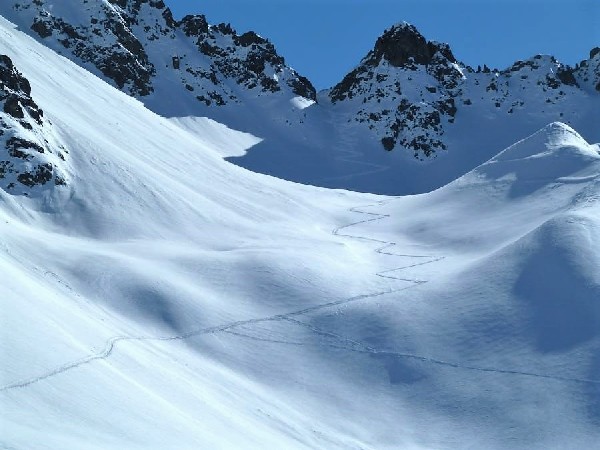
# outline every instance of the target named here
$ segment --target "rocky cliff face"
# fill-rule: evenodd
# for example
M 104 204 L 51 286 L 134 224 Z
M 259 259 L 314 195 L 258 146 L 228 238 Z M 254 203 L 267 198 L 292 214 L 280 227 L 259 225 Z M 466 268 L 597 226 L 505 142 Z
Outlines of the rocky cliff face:
M 30 195 L 44 189 L 67 185 L 66 171 L 68 151 L 54 136 L 51 124 L 44 117 L 43 111 L 32 98 L 30 83 L 17 69 L 7 55 L 0 55 L 0 187 L 7 192 L 14 194 Z
M 315 100 L 315 90 L 309 81 L 287 66 L 283 57 L 279 56 L 271 43 L 253 32 L 239 34 L 227 24 L 209 25 L 203 15 L 187 16 L 180 21 L 174 20 L 171 12 L 161 0 L 97 0 L 52 2 L 44 0 L 12 0 L 2 7 L 2 12 L 43 43 L 103 77 L 123 91 L 142 100 L 153 95 L 166 98 L 178 97 L 206 106 L 219 106 L 246 101 L 250 98 L 276 96 L 292 98 L 297 95 L 310 100 Z
M 539 55 L 525 61 L 518 61 L 511 67 L 503 71 L 469 67 L 457 61 L 448 45 L 426 40 L 414 26 L 403 23 L 386 30 L 360 64 L 329 92 L 329 100 L 341 110 L 349 111 L 351 119 L 374 133 L 386 150 L 409 149 L 418 160 L 428 159 L 449 148 L 445 138 L 446 131 L 460 121 L 467 109 L 482 111 L 482 116 L 506 119 L 511 115 L 545 114 L 548 120 L 564 120 L 570 116 L 573 99 L 598 94 L 598 62 L 600 50 L 595 50 L 588 60 L 573 68 L 565 66 L 552 57 Z
M 581 61 L 572 72 L 573 72 L 576 83 L 581 87 L 588 90 L 591 93 L 595 93 L 600 92 L 600 47 L 596 47 L 590 51 L 589 59 Z

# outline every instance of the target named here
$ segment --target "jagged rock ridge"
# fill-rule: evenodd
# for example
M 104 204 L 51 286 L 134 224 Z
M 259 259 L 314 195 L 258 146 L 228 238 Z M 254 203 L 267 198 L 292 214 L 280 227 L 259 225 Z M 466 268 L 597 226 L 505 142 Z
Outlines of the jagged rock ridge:
M 316 93 L 310 81 L 287 66 L 283 57 L 279 56 L 271 43 L 253 32 L 238 34 L 229 24 L 209 25 L 203 15 L 186 16 L 180 21 L 175 20 L 169 8 L 160 0 L 88 0 L 84 4 L 70 5 L 68 1 L 57 4 L 43 0 L 29 2 L 13 0 L 12 15 L 27 27 L 45 44 L 95 72 L 99 72 L 117 87 L 129 94 L 143 99 L 155 93 L 170 97 L 174 89 L 206 106 L 219 106 L 246 101 L 248 96 L 261 96 L 273 94 L 304 97 L 315 101 Z M 86 14 L 73 14 L 72 9 L 84 9 Z M 165 80 L 170 82 L 168 88 L 163 87 Z

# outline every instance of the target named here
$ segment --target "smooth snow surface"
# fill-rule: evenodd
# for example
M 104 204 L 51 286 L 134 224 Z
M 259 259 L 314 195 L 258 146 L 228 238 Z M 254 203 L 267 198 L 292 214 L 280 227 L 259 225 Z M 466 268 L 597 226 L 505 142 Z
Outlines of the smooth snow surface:
M 31 198 L 0 193 L 0 447 L 14 449 L 314 448 L 319 449 L 450 448 L 594 448 L 600 440 L 600 151 L 564 124 L 553 123 L 455 181 L 429 194 L 394 198 L 315 188 L 252 173 L 221 160 L 225 152 L 239 153 L 259 140 L 210 121 L 167 120 L 21 33 L 0 18 L 0 49 L 31 82 L 33 97 L 70 151 L 71 182 Z

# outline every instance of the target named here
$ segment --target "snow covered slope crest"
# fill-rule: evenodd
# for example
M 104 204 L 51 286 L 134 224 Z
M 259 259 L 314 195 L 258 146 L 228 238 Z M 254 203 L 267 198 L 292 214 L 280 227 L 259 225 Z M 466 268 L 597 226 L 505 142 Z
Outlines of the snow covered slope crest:
M 560 122 L 556 122 L 549 125 L 527 138 L 508 148 L 458 181 L 480 177 L 487 183 L 493 180 L 500 183 L 507 182 L 511 184 L 511 195 L 520 196 L 552 183 L 581 183 L 599 176 L 600 150 L 599 145 L 590 145 L 572 128 Z
M 66 0 L 58 2 L 43 0 L 30 1 L 10 0 L 2 4 L 0 12 L 46 45 L 106 79 L 123 91 L 153 105 L 155 111 L 164 115 L 183 115 L 182 111 L 171 110 L 165 99 L 182 98 L 190 105 L 221 106 L 232 103 L 240 103 L 258 97 L 282 96 L 291 99 L 298 96 L 311 100 L 315 100 L 315 90 L 309 81 L 287 66 L 270 42 L 253 32 L 238 34 L 227 24 L 209 25 L 203 15 L 187 16 L 180 21 L 174 20 L 171 12 L 161 0 Z

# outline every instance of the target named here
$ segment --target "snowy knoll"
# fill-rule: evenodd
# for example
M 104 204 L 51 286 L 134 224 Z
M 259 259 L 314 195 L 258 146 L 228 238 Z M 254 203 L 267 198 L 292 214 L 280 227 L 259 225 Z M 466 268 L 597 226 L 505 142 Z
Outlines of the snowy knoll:
M 366 370 L 377 371 L 394 387 L 386 392 L 402 406 L 411 409 L 423 433 L 441 434 L 421 442 L 436 448 L 549 448 L 594 447 L 600 436 L 598 432 L 600 405 L 600 366 L 597 353 L 600 346 L 600 147 L 588 144 L 567 125 L 554 123 L 515 145 L 462 178 L 430 194 L 399 198 L 379 207 L 363 208 L 370 218 L 382 218 L 351 228 L 353 234 L 395 244 L 382 250 L 390 262 L 386 276 L 421 281 L 419 287 L 380 298 L 376 309 L 365 304 L 349 304 L 340 315 L 323 310 L 303 319 L 313 329 L 325 331 L 337 344 L 371 356 L 373 366 Z

